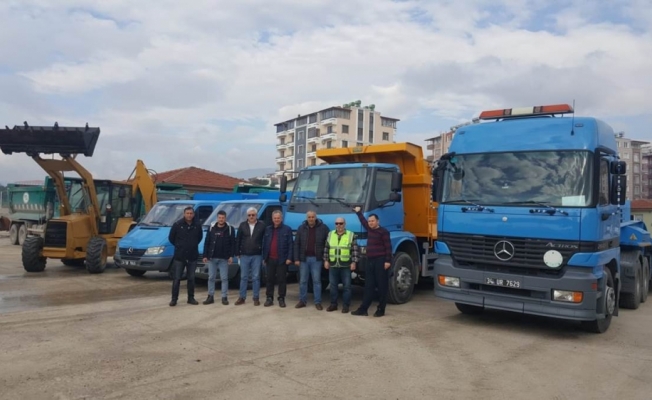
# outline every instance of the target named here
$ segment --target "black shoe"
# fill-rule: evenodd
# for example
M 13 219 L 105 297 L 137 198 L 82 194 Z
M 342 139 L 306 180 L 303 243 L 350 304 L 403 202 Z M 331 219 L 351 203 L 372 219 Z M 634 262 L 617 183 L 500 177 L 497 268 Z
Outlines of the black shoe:
M 207 299 L 201 304 L 205 304 L 203 305 L 213 304 L 214 302 L 214 296 L 208 295 Z
M 193 298 L 189 298 L 187 302 L 189 304 L 196 305 L 200 304 Z
M 346 313 L 345 314 L 349 313 L 349 306 L 343 306 L 342 311 L 342 313 Z
M 351 315 L 362 316 L 368 316 L 368 314 L 366 310 L 363 310 L 359 308 L 352 312 L 351 311 Z
M 171 300 L 171 303 L 170 301 L 169 306 L 171 306 L 172 307 L 177 305 L 177 300 Z
M 338 308 L 337 304 L 333 304 L 329 305 L 329 306 L 326 311 L 329 312 L 336 311 Z
M 278 299 L 279 305 L 279 307 L 284 308 L 286 307 L 286 304 L 284 298 L 280 298 Z
M 376 317 L 381 317 L 385 315 L 385 311 L 380 309 L 377 309 L 373 316 Z
M 223 297 L 222 300 L 222 304 L 224 305 L 228 305 L 229 303 L 227 298 L 225 297 Z
M 267 299 L 264 304 L 264 307 L 269 307 L 273 305 L 273 300 L 271 298 L 267 298 Z

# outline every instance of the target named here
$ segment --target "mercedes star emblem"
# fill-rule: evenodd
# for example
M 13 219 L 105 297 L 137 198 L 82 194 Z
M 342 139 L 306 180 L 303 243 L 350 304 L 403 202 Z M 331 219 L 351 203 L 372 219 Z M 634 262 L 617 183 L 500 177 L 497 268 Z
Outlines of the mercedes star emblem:
M 128 254 L 132 254 L 133 253 L 133 249 L 131 246 L 127 251 Z
M 503 240 L 496 243 L 494 247 L 494 254 L 499 260 L 504 261 L 508 261 L 513 258 L 515 251 L 514 245 L 510 241 Z

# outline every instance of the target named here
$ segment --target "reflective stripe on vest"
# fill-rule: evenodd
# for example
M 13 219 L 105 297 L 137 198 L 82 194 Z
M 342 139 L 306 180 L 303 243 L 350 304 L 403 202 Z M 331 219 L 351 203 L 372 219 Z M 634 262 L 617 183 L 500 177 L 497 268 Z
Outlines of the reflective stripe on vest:
M 350 249 L 352 241 L 353 236 L 353 232 L 346 230 L 340 237 L 336 231 L 331 231 L 329 238 L 329 260 L 332 262 L 349 262 L 351 258 L 351 253 Z

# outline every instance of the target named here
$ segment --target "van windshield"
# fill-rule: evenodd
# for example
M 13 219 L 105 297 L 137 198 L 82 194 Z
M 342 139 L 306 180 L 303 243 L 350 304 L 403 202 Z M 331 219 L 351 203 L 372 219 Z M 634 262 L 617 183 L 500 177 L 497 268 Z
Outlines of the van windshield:
M 182 218 L 184 213 L 184 209 L 190 205 L 186 203 L 157 203 L 142 220 L 140 224 L 147 226 L 162 226 L 169 227 Z
M 247 219 L 247 210 L 252 207 L 258 211 L 262 206 L 262 203 L 220 203 L 203 224 L 206 228 L 217 219 L 217 213 L 221 210 L 226 211 L 227 223 L 235 228 L 238 228 L 240 224 Z

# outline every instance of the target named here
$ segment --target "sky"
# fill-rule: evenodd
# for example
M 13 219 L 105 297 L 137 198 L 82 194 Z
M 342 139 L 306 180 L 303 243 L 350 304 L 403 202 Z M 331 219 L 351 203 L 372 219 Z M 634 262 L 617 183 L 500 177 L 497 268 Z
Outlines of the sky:
M 252 168 L 275 168 L 275 123 L 335 105 L 361 100 L 363 105 L 373 104 L 382 115 L 400 119 L 396 139 L 426 146 L 425 140 L 478 115 L 482 110 L 574 102 L 577 116 L 596 116 L 632 138 L 652 141 L 652 3 L 648 0 L 612 0 L 608 2 L 505 0 L 400 0 L 360 0 L 336 1 L 314 0 L 196 0 L 185 2 L 175 0 L 103 1 L 77 0 L 3 0 L 0 4 L 0 126 L 29 125 L 92 126 L 102 129 L 93 158 L 80 160 L 97 178 L 126 179 L 139 159 L 156 172 L 191 166 L 227 173 Z M 0 155 L 0 183 L 44 178 L 44 172 L 24 154 Z

